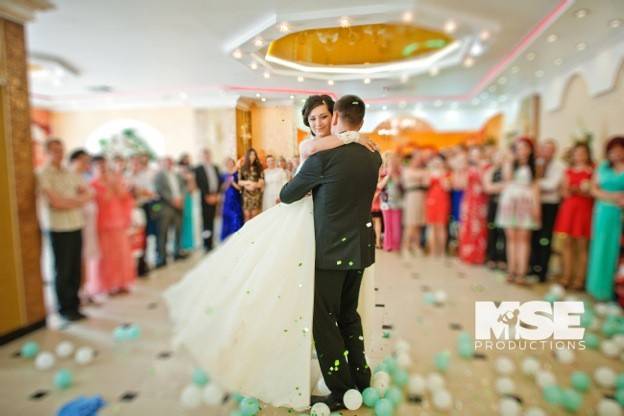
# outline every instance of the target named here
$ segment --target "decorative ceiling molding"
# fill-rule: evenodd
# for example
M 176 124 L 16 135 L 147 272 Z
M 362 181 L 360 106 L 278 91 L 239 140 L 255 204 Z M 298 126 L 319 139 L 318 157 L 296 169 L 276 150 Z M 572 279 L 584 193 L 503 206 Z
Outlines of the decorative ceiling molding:
M 36 12 L 49 10 L 55 7 L 50 0 L 4 0 L 0 2 L 0 17 L 22 24 L 33 20 Z

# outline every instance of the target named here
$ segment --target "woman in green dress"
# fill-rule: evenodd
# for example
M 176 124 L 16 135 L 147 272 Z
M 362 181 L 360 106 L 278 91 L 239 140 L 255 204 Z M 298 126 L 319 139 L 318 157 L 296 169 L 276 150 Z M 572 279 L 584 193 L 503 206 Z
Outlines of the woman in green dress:
M 620 250 L 620 244 L 622 229 L 622 208 L 624 204 L 624 137 L 614 137 L 607 143 L 606 150 L 607 160 L 602 163 L 597 170 L 592 187 L 592 193 L 596 200 L 593 213 L 592 224 L 592 232 L 588 266 L 587 291 L 598 301 L 611 301 L 614 296 L 614 283 Z

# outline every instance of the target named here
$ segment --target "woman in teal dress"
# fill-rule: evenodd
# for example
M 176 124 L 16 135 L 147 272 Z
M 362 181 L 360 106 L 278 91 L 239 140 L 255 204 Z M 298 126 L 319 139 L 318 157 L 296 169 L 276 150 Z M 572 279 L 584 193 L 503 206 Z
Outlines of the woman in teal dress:
M 194 209 L 193 196 L 197 189 L 193 172 L 191 167 L 190 158 L 187 154 L 181 156 L 179 163 L 180 173 L 186 181 L 186 191 L 184 196 L 180 244 L 180 249 L 187 253 L 194 250 L 196 244 L 194 232 L 195 231 L 194 220 L 195 220 Z
M 592 221 L 592 231 L 588 266 L 587 291 L 598 301 L 611 301 L 614 296 L 614 283 L 620 250 L 620 243 L 622 231 L 622 208 L 624 204 L 624 137 L 614 137 L 607 144 L 606 150 L 607 160 L 600 165 L 596 172 L 592 189 L 592 193 L 596 199 Z

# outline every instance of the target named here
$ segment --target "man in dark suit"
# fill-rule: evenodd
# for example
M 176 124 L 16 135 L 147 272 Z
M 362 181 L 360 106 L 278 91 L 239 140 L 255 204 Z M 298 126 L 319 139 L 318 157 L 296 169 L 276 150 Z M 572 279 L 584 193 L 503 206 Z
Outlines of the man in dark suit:
M 163 166 L 161 171 L 155 176 L 154 183 L 154 188 L 160 199 L 159 226 L 158 258 L 156 266 L 157 268 L 165 266 L 167 262 L 167 243 L 169 230 L 172 226 L 175 232 L 174 255 L 174 260 L 183 259 L 187 257 L 180 249 L 181 229 L 184 195 L 186 191 L 186 185 L 184 180 L 181 175 L 174 171 L 174 163 L 171 157 L 167 157 L 162 162 Z
M 375 262 L 375 240 L 371 214 L 372 199 L 376 188 L 381 159 L 379 152 L 372 152 L 359 144 L 353 143 L 315 154 L 305 161 L 299 173 L 281 189 L 280 198 L 282 202 L 291 203 L 302 198 L 309 192 L 313 192 L 316 248 L 316 260 L 313 329 L 313 335 L 322 372 L 326 383 L 332 394 L 326 397 L 312 397 L 312 403 L 324 401 L 332 411 L 342 408 L 343 395 L 347 390 L 356 388 L 361 391 L 370 385 L 371 373 L 364 354 L 364 341 L 361 322 L 357 309 L 363 270 Z M 332 134 L 348 131 L 357 131 L 362 127 L 365 110 L 364 102 L 358 97 L 350 95 L 341 98 L 335 103 L 332 121 Z
M 217 166 L 212 163 L 212 156 L 210 150 L 204 149 L 202 152 L 203 163 L 195 168 L 195 172 L 196 182 L 201 194 L 202 209 L 203 231 L 202 235 L 203 237 L 204 247 L 207 252 L 211 250 L 213 246 L 214 225 L 216 210 L 219 200 L 219 195 L 223 180 Z

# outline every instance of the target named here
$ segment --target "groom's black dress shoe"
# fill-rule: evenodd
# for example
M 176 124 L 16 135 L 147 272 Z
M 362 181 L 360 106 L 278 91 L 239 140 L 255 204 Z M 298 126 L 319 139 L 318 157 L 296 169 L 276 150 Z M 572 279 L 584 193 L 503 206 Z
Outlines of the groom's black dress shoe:
M 326 396 L 314 396 L 316 395 L 311 396 L 311 406 L 317 403 L 325 403 L 329 408 L 331 412 L 334 412 L 340 410 L 346 409 L 341 399 L 336 398 L 334 395 L 331 394 Z

